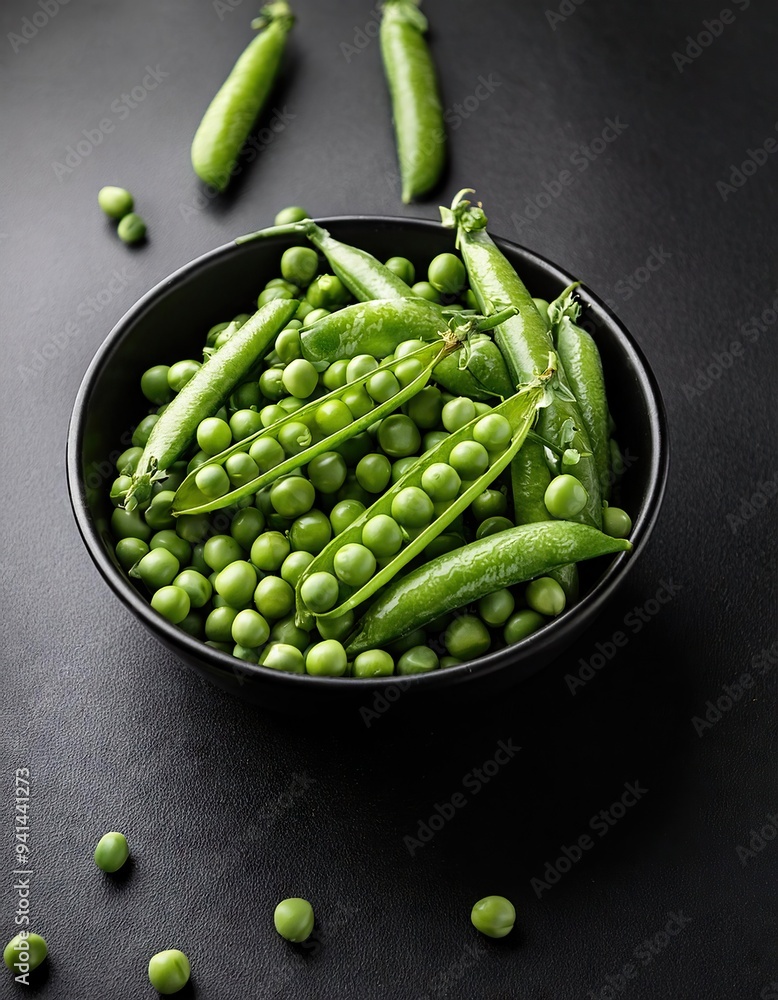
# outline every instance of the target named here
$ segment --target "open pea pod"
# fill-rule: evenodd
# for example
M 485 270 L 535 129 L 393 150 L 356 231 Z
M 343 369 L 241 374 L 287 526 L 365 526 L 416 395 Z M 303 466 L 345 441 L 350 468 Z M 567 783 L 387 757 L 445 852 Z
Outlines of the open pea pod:
M 362 586 L 357 589 L 340 582 L 337 606 L 326 612 L 314 614 L 306 606 L 301 593 L 305 581 L 318 571 L 333 574 L 336 553 L 346 544 L 362 542 L 362 531 L 366 523 L 378 515 L 392 516 L 392 503 L 396 496 L 407 487 L 421 487 L 423 473 L 434 463 L 447 463 L 454 448 L 460 443 L 473 440 L 473 429 L 483 417 L 478 416 L 423 455 L 412 468 L 345 530 L 336 536 L 306 568 L 296 585 L 296 606 L 298 623 L 335 619 L 359 605 L 387 583 L 468 507 L 510 463 L 521 447 L 540 409 L 549 403 L 553 395 L 549 390 L 555 375 L 555 368 L 550 368 L 490 412 L 505 417 L 511 425 L 512 436 L 504 450 L 490 453 L 489 467 L 477 479 L 463 483 L 461 493 L 439 512 L 434 521 L 413 537 L 408 536 L 403 547 Z
M 322 452 L 333 450 L 380 419 L 397 409 L 427 384 L 436 364 L 451 351 L 459 347 L 460 341 L 453 335 L 447 335 L 434 343 L 428 343 L 401 359 L 386 362 L 375 369 L 342 387 L 314 400 L 269 426 L 243 439 L 189 473 L 177 491 L 171 509 L 175 516 L 205 513 L 228 506 L 243 498 L 254 494 L 284 476 L 307 464 Z M 232 455 L 249 451 L 254 443 L 261 438 L 278 440 L 278 434 L 287 426 L 295 423 L 304 424 L 310 432 L 310 444 L 296 454 L 291 455 L 279 464 L 217 498 L 209 498 L 197 487 L 196 474 L 207 466 L 223 466 Z M 316 413 L 324 401 L 337 400 L 362 387 L 379 371 L 392 371 L 400 362 L 416 359 L 422 367 L 418 375 L 389 399 L 376 405 L 343 428 L 327 436 L 314 440 Z

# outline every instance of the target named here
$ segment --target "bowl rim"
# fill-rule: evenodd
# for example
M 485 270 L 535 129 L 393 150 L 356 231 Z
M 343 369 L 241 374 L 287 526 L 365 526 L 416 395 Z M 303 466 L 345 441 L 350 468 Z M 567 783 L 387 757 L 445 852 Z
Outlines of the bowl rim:
M 485 676 L 503 668 L 517 653 L 532 647 L 541 658 L 549 655 L 566 634 L 587 626 L 633 566 L 655 526 L 666 489 L 670 459 L 666 411 L 658 382 L 641 348 L 612 309 L 584 283 L 576 289 L 586 312 L 615 332 L 636 373 L 645 399 L 652 447 L 648 486 L 630 536 L 634 549 L 615 556 L 591 589 L 567 610 L 518 643 L 488 653 L 470 662 L 423 674 L 365 678 L 343 677 L 318 677 L 284 672 L 239 660 L 182 631 L 158 615 L 111 561 L 90 513 L 80 466 L 89 397 L 108 360 L 131 326 L 163 294 L 180 281 L 232 254 L 243 253 L 249 244 L 232 240 L 189 261 L 155 284 L 124 313 L 96 351 L 81 381 L 69 420 L 66 447 L 66 473 L 69 496 L 79 533 L 98 571 L 119 599 L 170 649 L 181 647 L 193 659 L 205 660 L 216 672 L 232 675 L 240 683 L 259 680 L 292 692 L 302 684 L 306 690 L 381 692 L 392 688 L 425 690 L 445 676 L 448 686 L 463 683 L 475 674 Z M 355 224 L 398 226 L 440 233 L 440 224 L 434 220 L 396 216 L 347 215 L 317 218 L 317 223 L 329 229 Z M 511 240 L 491 234 L 495 244 L 531 261 L 564 287 L 578 280 L 543 255 Z

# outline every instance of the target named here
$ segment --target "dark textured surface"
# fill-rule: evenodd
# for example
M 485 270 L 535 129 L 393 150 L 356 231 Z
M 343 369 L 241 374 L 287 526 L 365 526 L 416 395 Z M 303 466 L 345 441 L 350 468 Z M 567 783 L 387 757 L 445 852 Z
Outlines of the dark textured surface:
M 778 187 L 775 154 L 725 200 L 715 186 L 775 132 L 775 18 L 764 3 L 732 3 L 733 22 L 680 73 L 671 56 L 721 10 L 702 0 L 637 5 L 588 0 L 551 26 L 544 3 L 427 2 L 446 106 L 464 102 L 484 76 L 495 89 L 451 134 L 452 166 L 439 200 L 468 184 L 478 187 L 496 232 L 523 242 L 577 274 L 612 303 L 644 348 L 665 392 L 674 447 L 672 476 L 661 521 L 624 594 L 564 659 L 496 704 L 474 707 L 471 716 L 396 726 L 390 710 L 367 729 L 359 718 L 300 724 L 245 708 L 201 683 L 158 647 L 103 586 L 78 538 L 64 487 L 64 442 L 71 405 L 87 363 L 112 324 L 148 287 L 197 254 L 269 221 L 279 206 L 301 202 L 318 215 L 358 212 L 434 216 L 438 199 L 406 210 L 400 207 L 377 44 L 349 53 L 358 26 L 372 33 L 371 3 L 300 1 L 285 83 L 275 100 L 285 126 L 219 202 L 201 201 L 188 164 L 188 144 L 204 107 L 248 38 L 251 3 L 118 2 L 71 0 L 22 42 L 13 41 L 39 4 L 6 0 L 0 12 L 3 157 L 0 247 L 3 258 L 3 655 L 1 840 L 5 845 L 0 927 L 13 932 L 14 769 L 30 769 L 31 912 L 52 953 L 36 995 L 61 998 L 145 997 L 145 961 L 158 948 L 180 947 L 192 957 L 195 997 L 533 998 L 767 998 L 778 995 L 774 889 L 778 844 L 751 838 L 777 810 L 774 703 L 778 663 L 756 658 L 775 646 L 774 311 L 760 328 L 751 324 L 778 296 L 774 208 Z M 126 184 L 151 227 L 149 245 L 132 252 L 118 242 L 94 202 L 104 183 Z M 278 897 L 309 896 L 317 910 L 316 948 L 290 949 L 273 932 L 269 916 Z M 472 901 L 494 891 L 514 899 L 518 931 L 500 943 L 478 937 L 467 920 Z M 134 861 L 122 878 L 105 878 L 90 863 L 94 841 L 110 827 L 127 831 Z M 412 857 L 404 840 L 459 790 L 467 804 Z M 587 832 L 593 845 L 539 899 L 530 882 Z M 700 736 L 692 722 L 747 670 L 754 684 Z M 573 697 L 566 681 L 620 630 L 629 640 Z M 626 782 L 648 790 L 611 829 L 589 819 L 622 796 Z M 628 126 L 584 171 L 578 148 L 599 136 L 608 118 Z M 523 748 L 484 786 L 473 775 L 503 740 Z M 167 74 L 136 108 L 125 111 L 122 96 L 141 84 L 149 66 Z M 76 162 L 67 152 L 103 120 L 114 126 Z M 641 943 L 662 931 L 672 910 L 689 922 L 646 952 Z M 665 581 L 681 588 L 654 616 L 650 602 Z M 700 369 L 720 364 L 704 392 L 692 389 Z M 549 188 L 559 192 L 539 214 L 526 208 Z M 0 993 L 16 996 L 9 974 Z M 554 186 L 566 169 L 573 183 Z

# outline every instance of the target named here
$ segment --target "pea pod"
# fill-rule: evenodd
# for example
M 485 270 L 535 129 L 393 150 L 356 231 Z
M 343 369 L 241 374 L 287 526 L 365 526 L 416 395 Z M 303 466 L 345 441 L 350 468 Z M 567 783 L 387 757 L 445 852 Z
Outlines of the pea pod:
M 324 401 L 339 400 L 348 393 L 365 385 L 379 371 L 393 371 L 399 361 L 389 361 L 343 387 L 307 404 L 268 427 L 247 437 L 210 459 L 188 475 L 177 491 L 172 506 L 172 513 L 177 516 L 205 513 L 226 507 L 247 496 L 253 495 L 282 477 L 305 465 L 322 452 L 331 451 L 399 407 L 419 391 L 428 381 L 435 365 L 441 357 L 459 345 L 453 337 L 445 341 L 439 338 L 438 342 L 425 345 L 402 360 L 413 358 L 419 360 L 424 366 L 418 376 L 388 400 L 375 406 L 340 430 L 316 441 L 311 437 L 310 445 L 264 473 L 215 499 L 209 499 L 197 488 L 196 479 L 199 472 L 208 466 L 223 466 L 233 455 L 250 451 L 252 445 L 259 439 L 276 439 L 284 427 L 297 423 L 303 424 L 312 431 L 315 427 L 315 416 Z
M 573 285 L 563 293 L 549 308 L 549 314 L 556 345 L 572 391 L 578 404 L 589 439 L 599 479 L 602 498 L 608 501 L 610 493 L 610 438 L 609 415 L 601 358 L 596 343 L 589 333 L 576 324 L 580 312 L 580 306 L 572 297 Z
M 495 591 L 548 574 L 551 570 L 565 565 L 632 549 L 629 540 L 613 538 L 590 526 L 566 521 L 545 521 L 523 525 L 489 536 L 437 557 L 390 584 L 364 615 L 345 647 L 350 658 L 367 649 L 380 648 L 447 613 L 467 605 Z
M 521 446 L 536 417 L 537 411 L 549 402 L 549 384 L 553 382 L 554 370 L 550 367 L 545 373 L 494 409 L 491 413 L 503 416 L 509 421 L 512 431 L 510 442 L 502 451 L 491 454 L 488 468 L 482 475 L 462 485 L 461 493 L 440 511 L 434 521 L 413 537 L 407 536 L 405 545 L 363 585 L 356 589 L 341 583 L 336 607 L 315 616 L 317 621 L 338 618 L 363 602 L 388 582 L 466 509 L 508 465 Z M 347 528 L 333 539 L 305 569 L 296 586 L 298 623 L 309 622 L 312 616 L 304 601 L 302 592 L 305 582 L 317 573 L 333 573 L 337 552 L 345 545 L 362 543 L 364 526 L 378 515 L 392 516 L 394 501 L 402 491 L 412 487 L 421 488 L 423 475 L 434 464 L 447 462 L 456 446 L 473 439 L 473 429 L 483 417 L 476 417 L 428 452 L 396 483 Z
M 195 134 L 191 149 L 191 158 L 194 171 L 200 179 L 220 191 L 227 187 L 241 149 L 272 88 L 285 47 L 286 38 L 294 22 L 290 6 L 283 0 L 275 0 L 262 9 L 260 17 L 251 25 L 261 31 L 242 53 L 226 80 L 210 104 Z
M 164 478 L 167 468 L 178 459 L 193 439 L 200 421 L 214 414 L 296 312 L 297 300 L 273 300 L 262 307 L 236 331 L 224 345 L 200 368 L 168 405 L 153 428 L 132 477 L 132 482 L 124 498 L 124 507 L 130 511 L 150 497 L 152 482 Z
M 517 381 L 526 381 L 535 371 L 544 370 L 549 351 L 554 349 L 550 332 L 532 297 L 509 262 L 491 239 L 486 230 L 487 219 L 481 207 L 473 207 L 463 197 L 473 189 L 464 189 L 456 197 L 450 209 L 441 208 L 442 225 L 457 230 L 457 246 L 461 251 L 479 308 L 486 314 L 510 305 L 517 306 L 518 313 L 495 329 L 495 340 L 505 359 L 511 377 Z M 568 421 L 572 421 L 574 434 L 571 445 L 584 456 L 571 473 L 583 483 L 588 495 L 586 507 L 577 518 L 599 528 L 602 522 L 599 478 L 581 413 L 571 392 L 568 399 L 559 397 L 542 413 L 539 425 L 542 435 L 554 441 L 561 439 Z M 561 386 L 568 387 L 564 366 L 560 364 L 559 379 Z
M 437 183 L 443 168 L 446 154 L 443 110 L 434 65 L 424 37 L 429 23 L 417 6 L 418 0 L 384 0 L 380 31 L 381 51 L 391 98 L 402 186 L 402 200 L 406 204 L 430 190 Z

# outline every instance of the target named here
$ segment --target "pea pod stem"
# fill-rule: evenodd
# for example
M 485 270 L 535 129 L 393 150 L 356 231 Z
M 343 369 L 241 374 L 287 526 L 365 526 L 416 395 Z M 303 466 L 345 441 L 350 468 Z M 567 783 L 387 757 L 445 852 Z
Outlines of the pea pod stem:
M 299 303 L 295 300 L 275 299 L 263 306 L 238 329 L 212 357 L 203 364 L 170 403 L 154 425 L 137 466 L 123 504 L 130 511 L 150 496 L 152 483 L 164 477 L 169 466 L 178 459 L 193 439 L 200 421 L 214 414 L 295 313 Z
M 198 471 L 206 465 L 224 465 L 231 456 L 239 452 L 247 452 L 256 440 L 266 437 L 275 438 L 285 425 L 292 423 L 307 423 L 312 421 L 319 407 L 327 399 L 338 399 L 343 391 L 361 387 L 380 370 L 393 370 L 396 361 L 387 362 L 344 387 L 309 403 L 266 428 L 247 437 L 210 459 L 188 475 L 177 491 L 171 510 L 174 516 L 205 513 L 228 506 L 247 496 L 253 495 L 282 477 L 307 464 L 320 453 L 332 450 L 395 410 L 427 384 L 436 363 L 441 357 L 458 346 L 457 340 L 451 337 L 448 341 L 425 345 L 405 358 L 417 358 L 426 364 L 418 376 L 388 400 L 379 404 L 344 428 L 316 442 L 253 480 L 234 489 L 216 499 L 208 500 L 197 488 L 195 480 Z
M 467 605 L 495 591 L 548 574 L 553 569 L 581 561 L 630 550 L 632 546 L 628 540 L 613 538 L 588 525 L 565 521 L 544 521 L 519 526 L 491 535 L 435 558 L 390 584 L 364 615 L 345 647 L 350 658 L 367 649 L 380 648 L 449 612 Z
M 286 0 L 275 0 L 263 8 L 260 16 L 251 25 L 261 31 L 243 52 L 206 111 L 193 139 L 191 150 L 192 166 L 197 176 L 220 192 L 226 189 L 243 145 L 271 90 L 279 68 L 287 36 L 295 20 Z
M 465 510 L 509 464 L 522 445 L 539 409 L 548 403 L 548 384 L 553 381 L 555 370 L 549 369 L 492 411 L 505 416 L 513 426 L 513 435 L 507 448 L 492 460 L 487 470 L 475 480 L 426 528 L 415 537 L 362 587 L 350 593 L 343 587 L 344 599 L 332 610 L 314 616 L 317 621 L 338 618 L 366 600 L 387 583 Z M 378 514 L 391 514 L 393 498 L 407 486 L 419 486 L 423 472 L 433 463 L 446 462 L 456 444 L 470 439 L 473 426 L 481 417 L 476 417 L 425 454 L 400 480 L 323 549 L 305 569 L 296 587 L 298 622 L 304 623 L 313 617 L 305 607 L 301 594 L 301 586 L 312 574 L 323 570 L 331 572 L 335 554 L 346 543 L 360 541 L 363 525 Z

